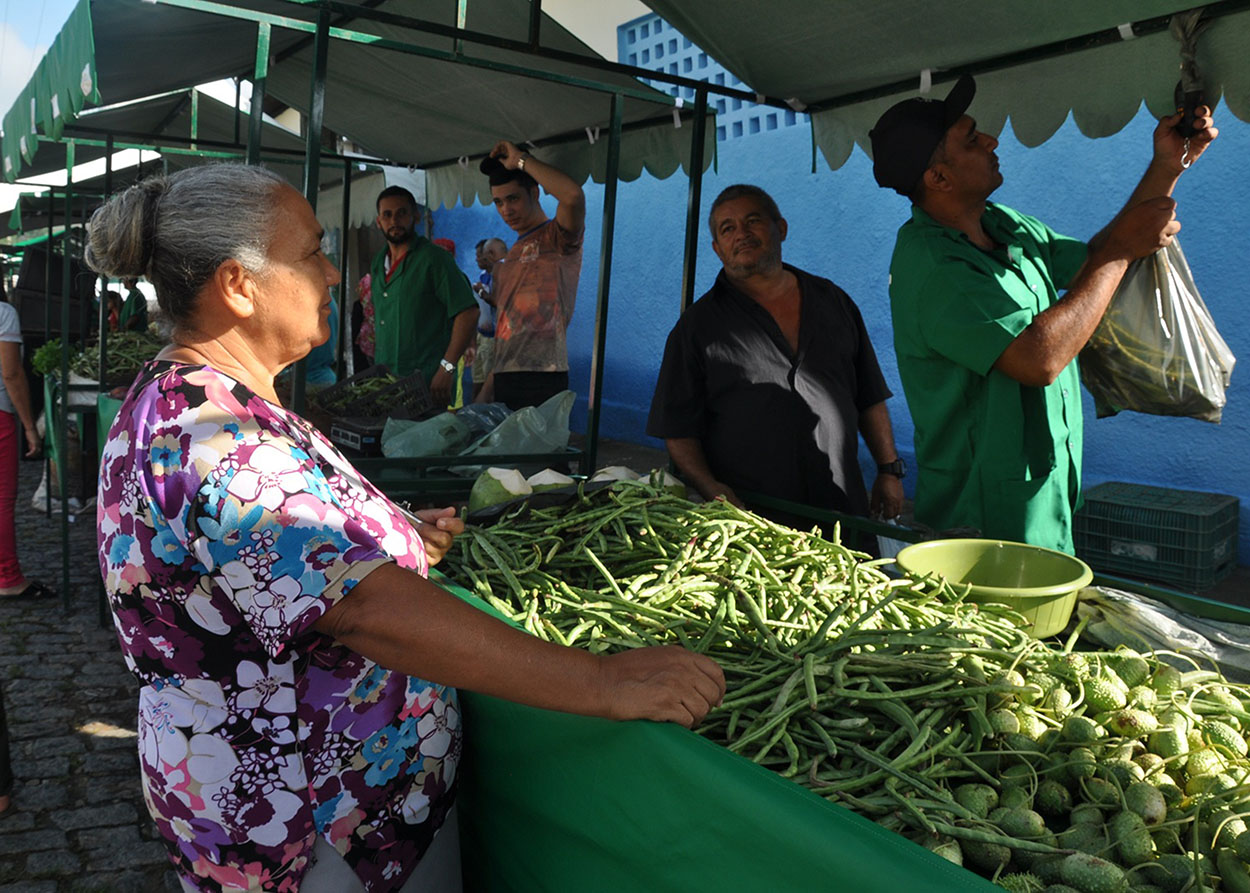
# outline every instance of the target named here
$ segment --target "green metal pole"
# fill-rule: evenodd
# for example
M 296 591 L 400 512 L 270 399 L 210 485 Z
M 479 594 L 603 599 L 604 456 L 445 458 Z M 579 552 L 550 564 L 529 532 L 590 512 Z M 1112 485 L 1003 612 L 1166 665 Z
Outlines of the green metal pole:
M 269 22 L 258 22 L 256 53 L 249 123 L 249 130 L 246 160 L 248 164 L 258 164 L 261 148 L 264 101 L 270 50 L 271 27 Z
M 347 337 L 350 330 L 347 305 L 349 297 L 347 249 L 350 214 L 352 163 L 350 159 L 344 159 L 344 177 L 342 189 L 342 209 L 339 242 L 339 265 L 340 279 L 338 299 L 339 311 L 338 355 L 336 359 L 336 376 L 341 381 L 346 375 L 346 359 L 349 349 Z
M 681 307 L 683 313 L 693 303 L 698 242 L 701 229 L 701 216 L 700 212 L 702 180 L 704 167 L 704 147 L 707 129 L 706 125 L 708 92 L 703 86 L 696 90 L 692 129 L 692 137 L 688 185 L 688 201 L 683 268 Z
M 190 134 L 191 139 L 190 148 L 197 149 L 199 101 L 198 100 L 198 91 L 193 87 L 191 90 L 191 111 Z
M 584 448 L 586 468 L 583 473 L 590 473 L 596 467 L 601 411 L 603 368 L 607 326 L 619 161 L 624 97 L 613 93 L 611 104 L 611 123 L 604 186 L 604 204 L 601 243 L 600 269 L 593 349 L 591 361 L 591 376 L 586 434 Z
M 329 10 L 324 9 L 319 10 L 314 48 L 314 68 L 312 73 L 308 117 L 306 123 L 306 140 L 304 194 L 315 212 L 319 187 L 320 143 L 324 114 L 327 63 L 328 59 L 330 16 Z M 307 361 L 305 357 L 297 361 L 292 372 L 292 408 L 298 414 L 304 411 L 306 395 L 306 373 Z
M 467 20 L 467 10 L 468 0 L 457 0 L 457 22 L 456 27 L 459 29 L 465 29 Z M 458 37 L 453 42 L 453 52 L 457 55 L 463 54 L 464 50 L 464 42 L 462 38 Z
M 62 339 L 59 417 L 57 477 L 59 487 L 61 510 L 62 574 L 61 589 L 63 610 L 68 613 L 71 606 L 69 567 L 70 548 L 69 537 L 69 512 L 66 467 L 68 463 L 67 437 L 69 394 L 69 370 L 68 365 L 70 306 L 72 278 L 70 234 L 71 230 L 73 191 L 74 143 L 71 139 L 66 144 L 65 224 L 62 235 L 63 262 L 62 267 L 61 311 L 61 335 Z
M 102 288 L 98 316 L 99 352 L 97 378 L 102 388 L 107 372 L 108 325 L 107 321 L 108 313 L 106 288 Z M 112 169 L 113 143 L 111 135 L 107 139 L 108 144 L 105 157 L 106 164 L 104 184 L 104 191 L 106 200 L 112 193 Z M 108 279 L 103 276 L 99 276 L 100 282 L 107 287 Z
M 46 194 L 48 213 L 47 236 L 45 243 L 44 300 L 44 342 L 51 340 L 51 301 L 52 259 L 55 199 L 53 190 L 49 190 Z M 50 451 L 45 451 L 45 480 L 49 482 L 45 489 L 45 513 L 51 516 L 51 493 L 52 489 L 50 485 L 51 469 Z M 49 420 L 54 417 L 54 407 L 45 399 L 45 418 Z M 45 380 L 45 398 L 53 392 Z M 50 441 L 52 439 L 45 429 L 45 439 Z M 64 356 L 65 344 L 63 340 L 62 351 Z
M 528 40 L 530 47 L 536 49 L 540 46 L 542 14 L 541 0 L 531 0 L 530 5 L 529 32 Z

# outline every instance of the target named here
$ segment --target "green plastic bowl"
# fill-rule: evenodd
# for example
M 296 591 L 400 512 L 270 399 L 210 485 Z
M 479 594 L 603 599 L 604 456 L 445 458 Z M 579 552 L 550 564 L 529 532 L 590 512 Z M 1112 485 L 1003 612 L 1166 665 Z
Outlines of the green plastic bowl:
M 1020 612 L 1032 625 L 1031 634 L 1038 638 L 1057 634 L 1067 625 L 1080 590 L 1091 583 L 1093 574 L 1089 566 L 1079 559 L 1062 552 L 1021 543 L 986 539 L 945 539 L 908 545 L 897 554 L 896 561 L 902 570 L 914 576 L 939 575 L 952 584 L 970 584 L 969 601 L 1003 603 Z

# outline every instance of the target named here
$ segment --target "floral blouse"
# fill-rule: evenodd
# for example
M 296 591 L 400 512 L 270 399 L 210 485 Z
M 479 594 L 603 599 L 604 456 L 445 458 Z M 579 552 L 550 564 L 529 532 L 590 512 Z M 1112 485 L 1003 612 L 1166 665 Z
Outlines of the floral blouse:
M 311 628 L 319 618 L 376 567 L 392 562 L 426 575 L 428 568 L 421 541 L 396 507 L 369 483 L 310 425 L 210 367 L 150 362 L 132 387 L 109 433 L 98 487 L 98 532 L 103 575 L 125 661 L 139 680 L 139 750 L 145 799 L 181 875 L 201 890 L 297 890 L 318 833 L 340 852 L 370 892 L 401 888 L 451 807 L 462 740 L 455 690 L 387 670 Z

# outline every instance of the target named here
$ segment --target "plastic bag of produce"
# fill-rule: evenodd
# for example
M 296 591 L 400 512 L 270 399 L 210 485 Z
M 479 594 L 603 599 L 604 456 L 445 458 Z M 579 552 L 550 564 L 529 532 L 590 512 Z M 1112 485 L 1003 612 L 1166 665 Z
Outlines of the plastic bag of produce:
M 1219 333 L 1197 289 L 1178 241 L 1174 240 L 1167 247 L 1131 265 L 1097 329 L 1080 355 L 1081 379 L 1094 398 L 1098 418 L 1129 410 L 1158 415 L 1187 416 L 1211 422 L 1219 422 L 1235 358 Z
M 524 407 L 510 415 L 492 431 L 468 447 L 460 455 L 467 458 L 480 457 L 486 458 L 493 454 L 534 453 L 550 453 L 566 449 L 570 435 L 569 418 L 576 394 L 572 391 L 566 390 L 550 398 L 541 405 L 534 407 Z M 479 464 L 452 467 L 454 474 L 477 475 L 484 467 Z M 529 474 L 542 469 L 546 463 L 522 467 L 522 472 Z
M 1077 617 L 1088 620 L 1084 635 L 1111 649 L 1123 644 L 1138 650 L 1172 651 L 1192 656 L 1201 663 L 1214 662 L 1228 678 L 1240 681 L 1250 680 L 1250 645 L 1246 641 L 1244 624 L 1208 619 L 1185 613 L 1154 599 L 1103 586 L 1090 586 L 1078 595 Z
M 512 413 L 505 403 L 475 403 L 464 406 L 456 412 L 457 417 L 467 425 L 471 431 L 473 438 L 478 438 L 492 431 Z
M 453 413 L 445 412 L 426 420 L 418 421 L 390 418 L 386 421 L 382 434 L 382 454 L 389 458 L 455 455 L 473 439 L 470 428 Z

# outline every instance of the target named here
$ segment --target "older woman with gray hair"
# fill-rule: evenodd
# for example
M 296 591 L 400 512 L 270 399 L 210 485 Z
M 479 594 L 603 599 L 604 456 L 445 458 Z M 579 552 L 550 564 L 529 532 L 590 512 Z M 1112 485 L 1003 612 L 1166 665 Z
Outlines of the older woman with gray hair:
M 102 571 L 124 657 L 141 684 L 138 720 L 142 782 L 149 807 L 186 890 L 455 890 L 461 885 L 452 811 L 461 741 L 457 686 L 543 708 L 613 718 L 696 723 L 724 694 L 724 679 L 715 662 L 679 648 L 651 648 L 602 657 L 544 642 L 493 619 L 428 581 L 427 573 L 462 527 L 447 508 L 411 522 L 311 425 L 279 404 L 274 375 L 328 338 L 329 288 L 340 278 L 321 250 L 322 231 L 308 202 L 280 178 L 260 168 L 217 164 L 146 181 L 111 200 L 92 217 L 87 262 L 108 276 L 147 276 L 172 327 L 172 343 L 137 376 L 109 432 L 98 485 L 98 527 Z

